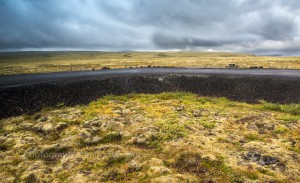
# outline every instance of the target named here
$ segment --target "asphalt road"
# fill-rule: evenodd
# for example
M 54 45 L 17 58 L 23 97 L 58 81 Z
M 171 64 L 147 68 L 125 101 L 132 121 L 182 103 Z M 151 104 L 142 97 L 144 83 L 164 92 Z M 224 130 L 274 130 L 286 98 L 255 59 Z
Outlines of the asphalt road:
M 290 77 L 300 79 L 300 70 L 289 70 L 267 69 L 212 69 L 182 68 L 136 68 L 132 69 L 117 69 L 107 70 L 85 71 L 63 72 L 54 73 L 36 74 L 11 75 L 9 76 L 0 76 L 0 88 L 7 88 L 37 84 L 64 81 L 70 81 L 74 80 L 102 78 L 104 77 L 118 75 L 139 75 L 152 74 L 156 75 L 173 74 L 180 74 L 207 75 L 215 75 L 252 76 L 259 76 L 282 77 Z

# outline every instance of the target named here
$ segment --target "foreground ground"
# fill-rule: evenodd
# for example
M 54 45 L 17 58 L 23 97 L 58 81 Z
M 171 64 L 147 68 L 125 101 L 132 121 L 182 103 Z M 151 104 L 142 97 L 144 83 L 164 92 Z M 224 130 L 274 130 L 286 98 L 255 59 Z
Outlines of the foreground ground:
M 164 93 L 155 95 L 142 94 L 118 96 L 107 96 L 86 106 L 66 107 L 61 104 L 55 108 L 47 109 L 30 116 L 20 116 L 0 120 L 0 177 L 3 182 L 147 182 L 300 182 L 300 104 L 283 105 L 271 104 L 263 102 L 259 104 L 250 104 L 235 102 L 222 98 L 203 97 L 188 93 Z
M 157 66 L 180 67 L 190 67 L 213 68 L 224 68 L 230 64 L 236 64 L 241 68 L 248 68 L 252 66 L 261 66 L 265 68 L 292 69 L 300 69 L 300 57 L 277 57 L 257 56 L 246 54 L 207 52 L 118 52 L 114 53 L 96 52 L 13 52 L 9 53 L 0 53 L 0 75 L 5 75 L 29 73 L 43 73 L 52 72 L 73 71 L 99 69 L 105 67 L 114 68 L 137 67 Z

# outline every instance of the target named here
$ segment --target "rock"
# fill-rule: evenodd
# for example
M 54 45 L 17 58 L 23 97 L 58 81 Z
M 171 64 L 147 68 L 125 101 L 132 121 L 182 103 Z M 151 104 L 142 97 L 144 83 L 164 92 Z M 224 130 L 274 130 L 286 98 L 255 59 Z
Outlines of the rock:
M 160 82 L 164 82 L 165 80 L 163 77 L 159 77 L 158 80 Z
M 101 151 L 109 151 L 107 150 L 119 151 L 123 150 L 123 147 L 118 145 L 103 145 L 99 147 L 98 150 Z
M 106 172 L 102 174 L 101 179 L 101 181 L 105 182 L 110 181 L 112 181 L 116 179 L 120 174 L 117 170 L 112 170 L 107 172 Z
M 178 111 L 179 112 L 184 110 L 184 106 L 179 106 L 175 108 L 177 112 Z
M 61 131 L 68 127 L 69 125 L 68 124 L 64 122 L 62 122 L 58 123 L 55 127 L 55 128 L 57 131 Z
M 122 110 L 122 115 L 127 115 L 131 113 L 130 109 L 126 109 Z
M 48 134 L 49 133 L 53 131 L 54 129 L 52 124 L 48 123 L 48 124 L 43 125 L 42 129 L 43 131 L 44 132 Z
M 262 164 L 267 165 L 275 164 L 280 161 L 279 160 L 277 157 L 266 156 L 263 156 L 260 160 L 261 163 L 262 161 Z
M 158 176 L 170 174 L 173 172 L 171 170 L 164 166 L 154 166 L 150 167 L 150 168 L 147 173 L 149 177 L 150 176 L 156 176 L 156 177 Z
M 206 136 L 215 136 L 217 135 L 211 132 L 210 132 L 206 134 L 208 135 Z
M 265 124 L 261 123 L 256 123 L 257 128 L 262 129 L 260 128 L 264 128 Z
M 135 144 L 137 141 L 137 137 L 133 137 L 127 141 L 129 142 L 127 143 L 131 144 Z
M 3 136 L 0 136 L 0 144 L 5 142 L 7 138 Z
M 37 121 L 44 122 L 48 120 L 48 117 L 44 116 L 38 119 L 40 120 Z
M 118 109 L 113 112 L 119 115 L 122 116 L 122 110 L 120 109 Z
M 112 132 L 110 133 L 109 133 L 104 136 L 103 137 L 101 141 L 103 143 L 107 143 L 120 141 L 122 140 L 122 136 L 123 136 L 121 133 L 117 132 Z
M 36 120 L 38 120 L 41 116 L 41 114 L 37 114 L 35 115 L 34 115 L 33 119 Z
M 148 144 L 147 139 L 144 137 L 132 137 L 128 142 L 128 143 L 133 144 L 140 145 L 144 145 Z
M 285 171 L 287 168 L 286 164 L 285 164 L 281 162 L 277 163 L 277 166 L 281 172 L 285 172 Z
M 84 129 L 85 128 L 89 128 L 90 126 L 90 121 L 85 121 L 83 124 Z
M 92 136 L 91 133 L 86 130 L 84 130 L 80 133 L 80 137 L 84 139 L 89 138 L 93 137 Z
M 118 109 L 114 111 L 115 113 L 123 117 L 124 116 L 131 114 L 131 110 L 129 109 Z
M 46 116 L 44 116 L 40 118 L 37 120 L 40 122 L 45 122 L 49 120 L 50 119 Z
M 266 165 L 264 161 L 261 159 L 257 162 L 257 163 L 262 166 Z
M 88 129 L 87 130 L 88 132 L 92 134 L 95 134 L 99 132 L 100 131 L 99 128 L 97 128 L 92 126 Z
M 122 129 L 122 124 L 116 121 L 106 121 L 102 123 L 101 127 L 102 129 L 110 131 L 111 130 L 117 130 Z
M 102 138 L 98 136 L 95 137 L 91 139 L 92 138 L 89 138 L 85 139 L 85 143 L 90 146 L 91 145 L 95 145 L 101 142 L 102 140 Z
M 80 109 L 72 108 L 70 110 L 69 108 L 66 112 L 66 114 L 61 114 L 57 117 L 67 120 L 71 120 L 71 121 L 76 119 L 82 115 L 83 113 Z
M 247 129 L 252 130 L 258 130 L 257 126 L 256 125 L 256 124 L 249 123 L 247 126 Z
M 273 124 L 265 124 L 264 127 L 266 130 L 273 131 L 275 129 L 275 125 Z
M 61 139 L 60 142 L 62 146 L 77 146 L 78 144 L 78 140 L 79 142 L 81 138 L 77 138 L 79 137 L 76 135 L 70 135 L 66 136 L 67 137 Z
M 92 121 L 91 123 L 90 121 L 90 126 L 99 127 L 101 126 L 101 122 L 99 121 Z
M 158 133 L 149 131 L 145 134 L 145 138 L 148 140 L 152 139 L 156 139 L 157 138 L 157 134 Z
M 196 110 L 194 111 L 193 112 L 193 116 L 196 117 L 201 117 L 201 111 L 200 110 Z
M 48 134 L 52 132 L 53 130 L 54 132 L 54 128 L 52 124 L 50 123 L 39 123 L 37 124 L 32 127 L 34 131 L 38 132 L 39 133 Z
M 40 133 L 43 133 L 43 129 L 42 131 L 43 125 L 40 123 L 37 124 L 32 127 L 33 131 Z
M 21 127 L 27 129 L 29 129 L 33 127 L 33 124 L 32 123 L 24 122 L 25 123 L 21 123 L 20 126 Z
M 258 134 L 267 134 L 267 131 L 264 129 L 258 129 Z
M 59 144 L 50 144 L 52 145 L 47 145 L 43 146 L 41 152 L 44 152 L 42 153 L 47 152 L 52 152 L 59 151 L 64 148 L 65 147 L 63 147 Z
M 132 137 L 128 142 L 128 143 L 133 144 L 142 145 L 146 145 L 151 144 L 149 143 L 157 138 L 157 132 L 152 132 L 152 131 L 151 127 L 150 129 L 146 129 L 150 131 L 148 131 L 135 137 Z
M 26 174 L 21 177 L 21 181 L 22 180 L 26 183 L 34 183 L 39 182 L 39 181 L 34 173 L 29 173 L 31 174 Z
M 243 143 L 241 144 L 247 143 L 247 141 L 243 139 L 239 140 L 239 143 Z
M 201 117 L 201 116 L 209 114 L 209 111 L 204 109 L 200 109 L 198 110 L 194 110 L 193 112 L 193 116 L 196 117 Z
M 162 166 L 163 165 L 163 161 L 157 158 L 151 158 L 150 160 L 146 162 L 147 165 L 152 166 Z
M 133 160 L 128 164 L 128 168 L 127 172 L 129 173 L 136 172 L 140 172 L 142 169 L 142 167 L 137 161 Z
M 145 137 L 140 137 L 142 138 L 137 138 L 136 140 L 136 144 L 137 144 L 141 145 L 146 144 L 147 140 Z
M 296 143 L 297 144 L 296 140 L 292 139 L 290 139 L 291 147 L 295 147 Z M 0 142 L 1 144 L 1 139 Z
M 244 157 L 244 159 L 249 160 L 254 162 L 258 162 L 260 160 L 261 156 L 260 154 L 253 152 L 248 152 Z
M 279 159 L 276 157 L 267 156 L 263 156 L 260 154 L 253 152 L 248 152 L 247 154 L 243 156 L 244 159 L 249 160 L 253 162 L 255 162 L 260 165 L 262 166 L 274 164 L 279 163 Z

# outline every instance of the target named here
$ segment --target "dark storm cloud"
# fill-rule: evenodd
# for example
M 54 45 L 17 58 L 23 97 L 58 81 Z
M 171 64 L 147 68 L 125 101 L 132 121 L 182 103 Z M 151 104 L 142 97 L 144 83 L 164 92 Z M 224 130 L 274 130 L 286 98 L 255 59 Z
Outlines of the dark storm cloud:
M 183 49 L 195 47 L 216 47 L 221 46 L 225 44 L 225 41 L 216 41 L 200 39 L 196 38 L 182 37 L 169 36 L 167 35 L 157 34 L 153 36 L 153 42 L 157 45 L 162 48 L 178 48 Z
M 299 53 L 299 48 L 300 1 L 294 0 L 203 0 L 87 0 L 0 0 L 0 50 L 15 49 L 66 49 L 130 50 L 155 50 L 168 49 L 201 50 L 211 49 L 220 51 L 269 52 L 282 50 L 289 54 L 294 51 Z

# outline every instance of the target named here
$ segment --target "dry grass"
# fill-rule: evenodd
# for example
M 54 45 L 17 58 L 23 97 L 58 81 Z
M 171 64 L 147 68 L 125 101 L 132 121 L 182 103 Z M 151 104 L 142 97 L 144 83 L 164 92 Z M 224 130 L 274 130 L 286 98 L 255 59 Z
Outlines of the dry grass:
M 300 57 L 276 57 L 258 56 L 246 54 L 230 53 L 195 52 L 117 52 L 113 53 L 101 52 L 20 52 L 18 53 L 0 53 L 0 75 L 5 75 L 29 73 L 45 73 L 50 72 L 73 71 L 99 69 L 103 67 L 118 68 L 146 66 L 151 65 L 151 66 L 190 67 L 195 67 L 214 68 L 218 67 L 223 68 L 231 63 L 235 63 L 241 68 L 248 68 L 251 66 L 262 66 L 265 68 L 296 69 L 300 69 Z

